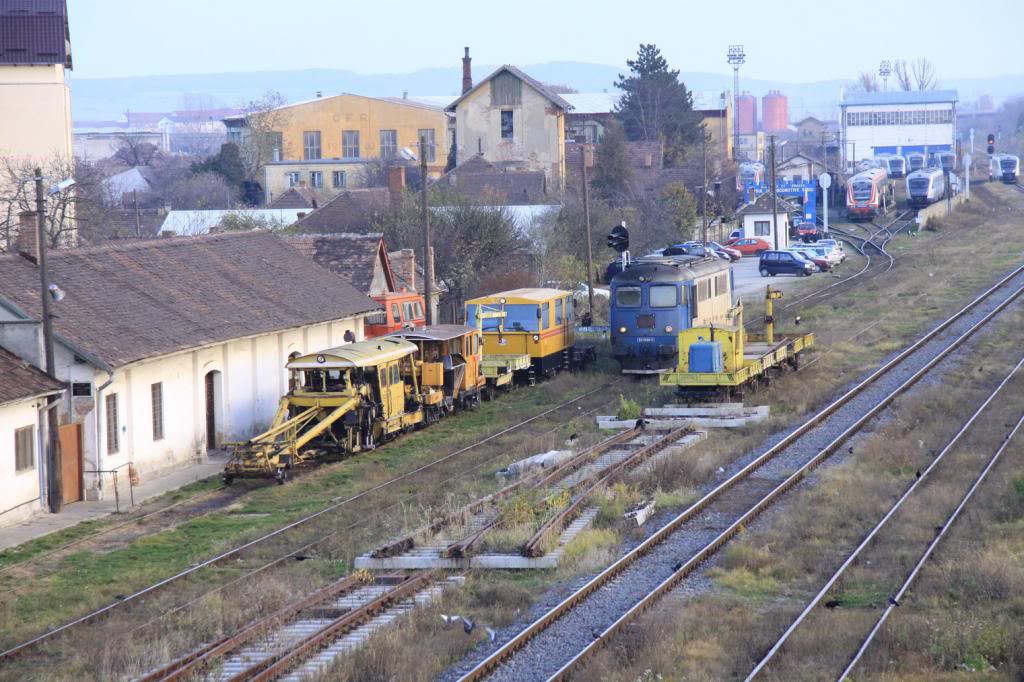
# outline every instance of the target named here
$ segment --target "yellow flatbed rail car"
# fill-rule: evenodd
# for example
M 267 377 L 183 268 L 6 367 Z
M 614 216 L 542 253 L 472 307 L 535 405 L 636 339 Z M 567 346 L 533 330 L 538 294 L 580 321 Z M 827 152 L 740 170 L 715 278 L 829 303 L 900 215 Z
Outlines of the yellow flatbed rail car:
M 722 326 L 695 327 L 681 331 L 678 336 L 679 352 L 677 365 L 674 370 L 660 374 L 659 383 L 665 386 L 675 386 L 679 392 L 686 394 L 721 396 L 769 378 L 769 370 L 788 365 L 794 369 L 798 368 L 800 355 L 815 344 L 813 334 L 775 337 L 772 302 L 781 297 L 781 293 L 769 287 L 766 292 L 766 332 L 762 334 L 748 334 L 743 327 L 742 305 L 738 305 L 730 311 L 730 323 Z M 702 355 L 693 354 L 694 349 L 703 351 Z

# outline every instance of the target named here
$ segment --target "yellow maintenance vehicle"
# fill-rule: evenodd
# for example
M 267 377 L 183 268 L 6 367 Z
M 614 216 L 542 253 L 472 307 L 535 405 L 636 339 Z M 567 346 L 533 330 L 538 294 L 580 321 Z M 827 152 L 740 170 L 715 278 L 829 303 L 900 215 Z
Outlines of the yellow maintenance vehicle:
M 766 288 L 765 334 L 747 333 L 744 328 L 742 304 L 738 303 L 728 311 L 726 324 L 694 327 L 683 330 L 678 334 L 678 359 L 676 368 L 659 375 L 662 386 L 675 386 L 679 394 L 696 399 L 725 399 L 731 397 L 741 397 L 746 387 L 756 391 L 758 383 L 769 383 L 771 370 L 781 370 L 787 365 L 798 370 L 800 355 L 814 344 L 814 334 L 777 337 L 774 333 L 774 320 L 773 302 L 782 297 L 782 291 L 773 290 L 770 286 Z
M 276 478 L 279 484 L 286 480 L 288 470 L 319 458 L 339 458 L 374 448 L 377 444 L 423 423 L 425 419 L 425 408 L 443 401 L 443 390 L 433 387 L 421 387 L 414 364 L 417 345 L 403 339 L 383 337 L 345 345 L 294 358 L 287 363 L 291 390 L 282 398 L 269 430 L 242 443 L 227 443 L 233 450 L 221 478 L 228 484 L 240 477 Z

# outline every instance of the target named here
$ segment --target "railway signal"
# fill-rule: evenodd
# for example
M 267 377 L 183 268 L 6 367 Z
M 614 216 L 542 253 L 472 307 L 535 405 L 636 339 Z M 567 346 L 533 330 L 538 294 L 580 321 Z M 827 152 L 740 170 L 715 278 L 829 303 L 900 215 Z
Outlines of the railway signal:
M 995 134 L 989 133 L 987 137 L 987 154 L 993 154 L 995 150 Z
M 607 237 L 607 245 L 619 253 L 625 252 L 629 247 L 629 233 L 623 221 L 620 225 L 616 226 Z

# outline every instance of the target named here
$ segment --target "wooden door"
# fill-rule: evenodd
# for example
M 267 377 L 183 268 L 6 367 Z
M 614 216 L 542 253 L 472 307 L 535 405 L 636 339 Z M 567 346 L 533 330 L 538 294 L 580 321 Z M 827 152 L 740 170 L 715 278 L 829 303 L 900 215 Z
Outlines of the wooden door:
M 62 495 L 64 504 L 80 501 L 82 497 L 82 466 L 83 460 L 81 424 L 69 424 L 59 427 L 58 434 L 60 448 L 61 466 Z
M 211 450 L 217 448 L 216 437 L 217 430 L 216 417 L 215 388 L 215 372 L 210 371 L 205 377 L 205 399 L 206 429 L 207 449 Z

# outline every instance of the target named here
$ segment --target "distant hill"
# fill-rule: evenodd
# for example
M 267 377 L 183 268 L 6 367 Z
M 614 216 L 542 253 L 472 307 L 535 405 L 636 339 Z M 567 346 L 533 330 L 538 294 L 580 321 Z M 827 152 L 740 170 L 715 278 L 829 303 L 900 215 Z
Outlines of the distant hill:
M 257 97 L 268 90 L 278 90 L 289 102 L 310 99 L 319 91 L 328 94 L 350 92 L 374 96 L 439 95 L 457 96 L 461 83 L 461 67 L 428 68 L 405 74 L 364 74 L 336 69 L 169 75 L 125 78 L 72 78 L 73 115 L 76 120 L 112 119 L 126 110 L 138 112 L 170 111 L 181 108 L 185 94 L 209 94 L 223 106 L 236 106 Z M 790 118 L 795 121 L 807 115 L 834 119 L 841 87 L 852 85 L 852 81 L 836 80 L 803 83 L 769 80 L 744 79 L 741 72 L 740 89 L 759 96 L 774 88 L 789 96 Z M 521 67 L 528 73 L 542 82 L 569 86 L 581 92 L 614 91 L 614 82 L 624 67 L 580 62 L 550 62 Z M 1024 74 L 974 79 L 952 79 L 942 82 L 942 87 L 958 88 L 962 101 L 971 101 L 987 93 L 997 101 L 1024 92 Z M 683 71 L 681 78 L 689 88 L 699 91 L 727 90 L 732 88 L 732 75 Z M 475 64 L 473 69 L 476 80 L 490 74 L 497 66 Z

